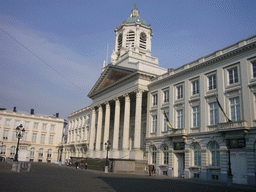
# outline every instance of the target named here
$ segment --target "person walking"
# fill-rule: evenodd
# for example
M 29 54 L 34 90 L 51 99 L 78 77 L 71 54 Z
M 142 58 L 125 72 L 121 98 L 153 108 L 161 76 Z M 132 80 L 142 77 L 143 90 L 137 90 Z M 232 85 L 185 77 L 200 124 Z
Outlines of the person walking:
M 84 163 L 82 160 L 80 164 L 81 165 L 81 169 L 83 169 Z
M 77 160 L 75 163 L 76 167 L 77 170 L 78 164 Z

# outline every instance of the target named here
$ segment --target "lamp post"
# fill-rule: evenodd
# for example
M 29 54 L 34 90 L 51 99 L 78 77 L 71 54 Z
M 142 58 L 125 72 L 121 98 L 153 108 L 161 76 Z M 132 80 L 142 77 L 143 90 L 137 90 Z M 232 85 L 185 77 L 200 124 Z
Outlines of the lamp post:
M 21 123 L 20 125 L 16 127 L 16 135 L 18 139 L 16 150 L 16 153 L 13 161 L 19 162 L 18 161 L 18 157 L 19 143 L 21 138 L 22 138 L 25 131 L 24 127 L 23 127 Z
M 111 144 L 109 140 L 105 143 L 105 146 L 107 151 L 106 158 L 105 169 L 105 173 L 108 173 L 109 160 L 108 157 L 108 152 L 110 149 Z
M 230 140 L 227 140 L 228 155 L 228 169 L 227 174 L 228 172 L 228 185 L 231 185 L 232 183 L 233 176 L 232 173 L 231 166 L 230 151 Z

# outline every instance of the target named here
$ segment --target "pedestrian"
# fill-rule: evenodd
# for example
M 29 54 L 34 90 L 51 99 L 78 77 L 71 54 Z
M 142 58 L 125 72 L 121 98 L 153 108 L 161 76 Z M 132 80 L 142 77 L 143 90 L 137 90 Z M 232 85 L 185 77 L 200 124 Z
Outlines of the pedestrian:
M 155 168 L 153 164 L 152 169 L 152 175 L 155 176 Z
M 149 166 L 149 176 L 151 176 L 152 170 L 152 166 L 150 164 Z
M 76 167 L 77 170 L 78 164 L 77 160 L 75 163 Z
M 80 164 L 81 165 L 81 169 L 83 169 L 84 163 L 82 160 Z
M 87 169 L 88 164 L 86 162 L 85 165 L 85 169 Z

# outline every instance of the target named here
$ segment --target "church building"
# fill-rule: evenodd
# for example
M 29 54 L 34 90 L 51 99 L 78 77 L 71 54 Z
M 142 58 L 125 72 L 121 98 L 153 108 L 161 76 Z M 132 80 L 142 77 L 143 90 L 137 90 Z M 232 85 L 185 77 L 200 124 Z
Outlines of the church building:
M 139 16 L 139 11 L 136 6 L 131 13 L 130 17 L 115 29 L 115 49 L 111 56 L 111 63 L 107 64 L 104 63 L 101 75 L 87 96 L 92 99 L 92 105 L 73 113 L 69 117 L 70 123 L 68 134 L 67 150 L 73 153 L 78 145 L 83 151 L 83 155 L 89 158 L 105 159 L 107 151 L 105 144 L 108 140 L 110 144 L 109 157 L 115 164 L 116 171 L 124 172 L 139 171 L 140 165 L 142 172 L 149 165 L 154 165 L 157 174 L 169 177 L 180 177 L 227 181 L 232 178 L 233 183 L 255 184 L 256 160 L 256 64 L 256 35 L 240 41 L 230 46 L 198 59 L 175 69 L 167 69 L 159 67 L 158 58 L 151 56 L 152 26 Z M 74 139 L 78 134 L 83 135 L 84 140 Z M 78 152 L 72 154 L 78 156 Z M 69 150 L 72 144 L 73 149 Z

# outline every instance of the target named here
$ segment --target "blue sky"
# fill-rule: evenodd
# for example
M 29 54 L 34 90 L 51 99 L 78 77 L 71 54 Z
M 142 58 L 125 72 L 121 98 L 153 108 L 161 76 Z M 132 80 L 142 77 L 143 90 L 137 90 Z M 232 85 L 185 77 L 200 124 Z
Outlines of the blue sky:
M 135 3 L 140 12 L 140 17 L 146 20 L 153 27 L 152 56 L 159 58 L 159 66 L 166 68 L 176 68 L 244 39 L 256 34 L 256 0 L 158 0 L 138 1 L 112 0 L 104 1 L 74 0 L 70 1 L 64 0 L 0 0 L 0 108 L 12 109 L 15 105 L 18 111 L 29 112 L 31 108 L 35 109 L 35 113 L 51 115 L 59 112 L 61 118 L 67 119 L 69 114 L 91 104 L 91 100 L 86 96 L 101 74 L 102 62 L 106 59 L 107 45 L 109 43 L 108 58 L 114 49 L 115 37 L 114 29 L 129 17 Z

